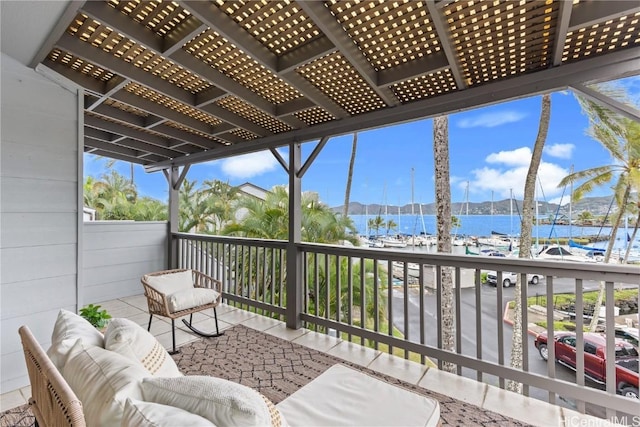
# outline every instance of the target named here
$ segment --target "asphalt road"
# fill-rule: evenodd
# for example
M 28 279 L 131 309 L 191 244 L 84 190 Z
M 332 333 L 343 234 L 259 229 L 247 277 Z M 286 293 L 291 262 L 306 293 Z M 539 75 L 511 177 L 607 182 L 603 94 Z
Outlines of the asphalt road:
M 512 327 L 502 321 L 502 316 L 498 316 L 497 289 L 490 285 L 482 285 L 480 291 L 482 308 L 481 312 L 482 338 L 482 360 L 499 362 L 498 339 L 498 323 L 503 324 L 504 365 L 509 366 L 512 335 Z M 476 358 L 476 329 L 475 325 L 476 305 L 475 288 L 466 288 L 461 290 L 462 353 Z M 424 296 L 424 313 L 426 344 L 437 347 L 437 320 L 436 295 L 428 291 Z M 419 294 L 417 290 L 410 290 L 408 302 L 408 338 L 415 342 L 420 342 L 420 325 Z M 534 337 L 527 334 L 529 371 L 547 376 L 548 372 L 547 362 L 542 359 L 534 345 Z M 404 314 L 404 292 L 396 290 L 393 297 L 393 324 L 405 334 Z M 574 292 L 575 286 L 571 279 L 555 279 L 554 284 L 554 293 Z M 556 378 L 575 383 L 576 377 L 573 371 L 561 365 L 556 365 Z M 537 292 L 543 295 L 546 291 L 545 282 L 541 281 L 538 285 L 528 285 L 528 296 L 534 296 Z M 548 402 L 548 392 L 540 389 L 530 388 L 529 396 Z M 504 288 L 500 305 L 503 309 L 506 303 L 513 299 L 514 288 Z M 587 406 L 587 413 L 601 417 L 605 416 L 604 407 Z M 575 403 L 559 397 L 557 403 L 572 409 L 576 409 Z M 583 281 L 584 290 L 598 290 L 597 282 Z M 498 378 L 486 374 L 483 382 L 498 386 Z M 466 368 L 462 370 L 465 376 L 476 380 L 476 372 Z M 589 385 L 598 386 L 588 382 Z

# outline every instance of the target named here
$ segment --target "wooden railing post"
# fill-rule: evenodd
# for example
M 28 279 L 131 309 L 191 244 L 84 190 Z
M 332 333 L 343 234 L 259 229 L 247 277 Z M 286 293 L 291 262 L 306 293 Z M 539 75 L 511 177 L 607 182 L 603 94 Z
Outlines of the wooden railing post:
M 168 218 L 168 266 L 170 269 L 177 268 L 178 264 L 178 253 L 177 240 L 173 235 L 179 231 L 179 193 L 180 187 L 188 171 L 190 166 L 186 165 L 180 170 L 178 166 L 173 166 L 167 170 L 163 170 L 166 179 L 168 183 L 169 195 Z
M 288 328 L 297 329 L 301 327 L 302 294 L 301 289 L 303 279 L 302 276 L 302 253 L 298 246 L 301 240 L 301 178 L 297 175 L 301 165 L 301 145 L 292 142 L 289 146 L 289 217 L 286 271 L 286 324 Z

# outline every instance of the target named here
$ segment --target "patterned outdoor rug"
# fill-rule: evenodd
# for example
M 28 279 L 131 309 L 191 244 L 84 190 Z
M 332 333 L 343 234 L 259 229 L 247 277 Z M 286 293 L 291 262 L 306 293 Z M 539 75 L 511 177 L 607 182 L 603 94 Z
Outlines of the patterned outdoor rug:
M 447 396 L 442 395 L 321 352 L 241 325 L 237 325 L 226 330 L 222 337 L 206 339 L 181 347 L 181 353 L 173 356 L 181 371 L 188 375 L 202 374 L 220 377 L 243 384 L 258 390 L 274 402 L 278 403 L 337 363 L 344 364 L 390 383 L 438 400 L 440 407 L 441 421 L 442 425 L 466 426 L 476 425 L 485 426 L 526 426 L 527 424 L 481 408 Z
M 485 426 L 526 426 L 527 424 L 455 399 L 376 372 L 344 360 L 241 325 L 237 325 L 226 330 L 222 337 L 205 339 L 182 346 L 180 353 L 173 356 L 181 371 L 188 375 L 207 375 L 220 377 L 243 384 L 258 390 L 277 404 L 335 364 L 341 363 L 390 383 L 403 387 L 416 393 L 436 399 L 440 405 L 441 425 L 468 426 L 474 425 Z M 0 427 L 19 426 L 34 426 L 34 419 L 26 405 L 0 414 Z

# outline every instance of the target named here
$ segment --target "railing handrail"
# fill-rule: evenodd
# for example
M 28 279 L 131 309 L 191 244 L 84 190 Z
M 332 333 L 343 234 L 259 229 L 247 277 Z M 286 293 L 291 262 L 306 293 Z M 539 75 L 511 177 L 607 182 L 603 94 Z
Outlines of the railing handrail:
M 483 269 L 490 270 L 512 271 L 518 273 L 525 273 L 533 271 L 550 273 L 542 275 L 565 275 L 577 278 L 592 279 L 595 272 L 606 276 L 606 280 L 633 283 L 640 283 L 640 267 L 631 265 L 624 265 L 609 263 L 561 261 L 507 257 L 497 257 L 478 255 L 471 256 L 455 254 L 435 253 L 424 253 L 397 251 L 374 248 L 368 248 L 303 242 L 297 245 L 300 250 L 343 256 L 372 258 L 372 259 L 420 263 L 430 265 L 438 265 L 474 269 L 478 268 L 479 260 L 484 265 Z M 172 236 L 200 241 L 227 243 L 286 249 L 286 240 L 265 239 L 184 233 L 174 233 Z
M 270 248 L 286 249 L 287 241 L 272 239 L 262 239 L 242 237 L 230 236 L 211 235 L 180 232 L 178 233 L 172 233 L 172 236 L 178 238 L 189 239 L 197 241 L 220 243 L 234 244 L 269 247 Z

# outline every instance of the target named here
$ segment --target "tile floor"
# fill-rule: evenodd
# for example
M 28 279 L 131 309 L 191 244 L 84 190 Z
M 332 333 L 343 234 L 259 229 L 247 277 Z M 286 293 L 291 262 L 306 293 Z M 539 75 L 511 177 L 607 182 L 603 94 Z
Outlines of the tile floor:
M 473 380 L 444 372 L 333 337 L 307 330 L 291 330 L 286 328 L 284 323 L 226 305 L 217 308 L 220 329 L 223 330 L 236 324 L 240 324 L 316 349 L 425 388 L 444 394 L 534 425 L 543 426 L 598 426 L 611 425 L 608 421 L 586 415 L 537 400 L 509 392 L 490 385 L 479 383 Z M 129 297 L 100 303 L 114 317 L 125 317 L 147 328 L 149 319 L 146 300 L 143 295 Z M 0 395 L 0 412 L 26 403 L 30 393 L 30 386 Z M 166 348 L 170 350 L 172 343 L 170 321 L 154 317 L 150 330 Z M 176 322 L 176 346 L 199 339 L 187 331 L 182 322 Z M 194 324 L 199 328 L 206 331 L 215 329 L 213 317 L 205 314 L 199 313 L 194 315 Z

